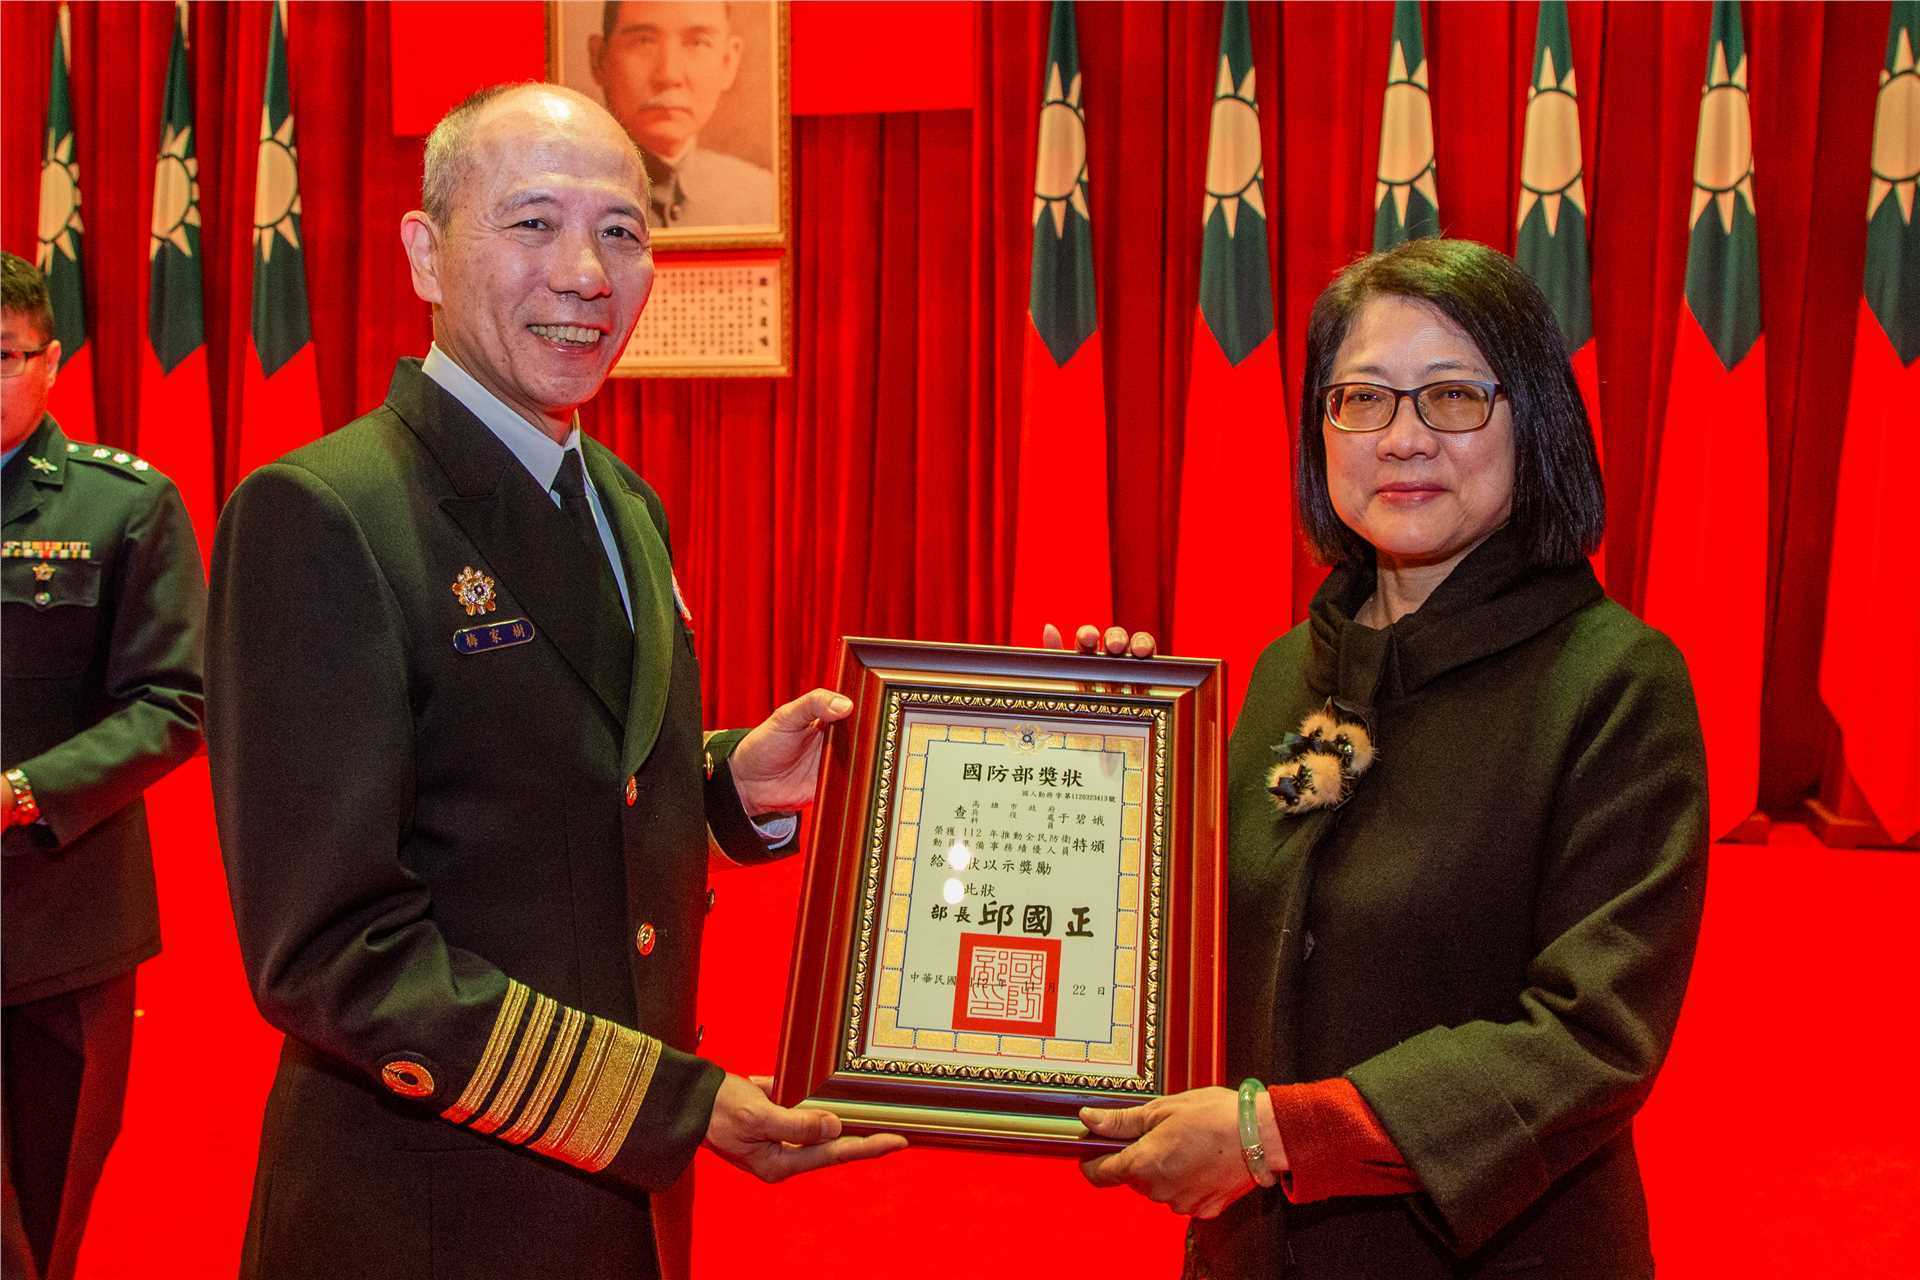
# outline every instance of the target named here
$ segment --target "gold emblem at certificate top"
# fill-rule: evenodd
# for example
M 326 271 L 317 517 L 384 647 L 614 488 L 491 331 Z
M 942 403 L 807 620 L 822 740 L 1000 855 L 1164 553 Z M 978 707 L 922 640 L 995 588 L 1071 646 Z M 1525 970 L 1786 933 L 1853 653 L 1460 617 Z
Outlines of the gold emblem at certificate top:
M 1157 928 L 1164 832 L 1165 711 L 1121 702 L 897 689 L 888 698 L 844 1063 L 851 1070 L 1155 1091 L 1160 941 Z M 1049 729 L 1033 719 L 1047 704 L 1075 718 Z

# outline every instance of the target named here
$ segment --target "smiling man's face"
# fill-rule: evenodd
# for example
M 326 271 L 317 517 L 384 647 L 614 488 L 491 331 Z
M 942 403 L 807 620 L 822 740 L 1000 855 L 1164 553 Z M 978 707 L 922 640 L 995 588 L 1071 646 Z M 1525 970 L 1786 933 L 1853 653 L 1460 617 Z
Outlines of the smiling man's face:
M 550 433 L 564 434 L 576 408 L 596 393 L 631 334 L 652 285 L 653 262 L 644 218 L 640 161 L 615 121 L 594 103 L 564 91 L 531 88 L 490 103 L 472 126 L 473 162 L 456 191 L 448 226 L 436 228 L 426 269 L 411 241 L 417 291 L 435 306 L 435 341 L 498 398 Z

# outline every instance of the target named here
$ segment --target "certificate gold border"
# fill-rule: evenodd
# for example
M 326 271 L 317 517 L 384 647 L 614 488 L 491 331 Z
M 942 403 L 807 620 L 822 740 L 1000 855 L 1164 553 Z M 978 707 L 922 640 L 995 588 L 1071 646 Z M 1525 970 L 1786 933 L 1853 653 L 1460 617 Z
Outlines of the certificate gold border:
M 1120 700 L 964 692 L 906 686 L 888 690 L 864 863 L 860 910 L 842 1038 L 841 1069 L 888 1077 L 1001 1082 L 1147 1094 L 1159 1093 L 1162 1073 L 1160 1036 L 1165 885 L 1169 716 L 1165 707 Z M 884 874 L 895 859 L 889 841 L 902 765 L 902 719 L 907 708 L 944 709 L 964 713 L 1043 717 L 1054 724 L 1077 717 L 1144 722 L 1149 730 L 1152 782 L 1141 835 L 1146 892 L 1136 917 L 1143 926 L 1134 946 L 1135 991 L 1144 991 L 1139 1018 L 1141 1044 L 1135 1061 L 1138 1074 L 1130 1078 L 1082 1071 L 1037 1069 L 866 1056 L 861 1049 L 869 1014 L 869 992 L 875 988 L 884 957 L 879 955 Z

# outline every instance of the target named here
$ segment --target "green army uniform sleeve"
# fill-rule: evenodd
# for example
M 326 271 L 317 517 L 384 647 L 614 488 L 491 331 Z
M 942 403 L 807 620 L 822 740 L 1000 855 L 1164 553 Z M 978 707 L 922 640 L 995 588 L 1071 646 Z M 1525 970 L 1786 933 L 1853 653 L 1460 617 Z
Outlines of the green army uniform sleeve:
M 201 744 L 203 629 L 206 589 L 191 521 L 174 486 L 156 471 L 75 453 L 67 465 L 90 467 L 90 476 L 111 484 L 139 486 L 138 510 L 127 526 L 119 560 L 101 593 L 111 596 L 113 616 L 101 693 L 116 708 L 94 724 L 39 754 L 7 766 L 20 768 L 31 782 L 44 825 L 40 843 L 62 848 L 138 799 L 147 788 L 197 751 Z
M 451 944 L 436 925 L 431 887 L 402 861 L 401 840 L 414 815 L 415 729 L 408 674 L 415 639 L 364 535 L 342 498 L 312 471 L 281 462 L 256 471 L 234 494 L 220 520 L 209 622 L 209 744 L 220 834 L 247 976 L 262 1012 L 275 1026 L 455 1124 L 628 1186 L 657 1192 L 674 1183 L 704 1136 L 722 1071 L 637 1029 L 564 1004 L 505 973 L 487 958 Z
M 1706 876 L 1705 767 L 1692 692 L 1680 654 L 1665 638 L 1648 631 L 1617 670 L 1587 692 L 1581 716 L 1585 730 L 1561 776 L 1533 928 L 1537 946 L 1516 1020 L 1433 1027 L 1356 1066 L 1347 1073 L 1423 1184 L 1414 1208 L 1457 1254 L 1470 1254 L 1627 1125 L 1649 1090 L 1672 1037 L 1684 994 L 1703 905 Z

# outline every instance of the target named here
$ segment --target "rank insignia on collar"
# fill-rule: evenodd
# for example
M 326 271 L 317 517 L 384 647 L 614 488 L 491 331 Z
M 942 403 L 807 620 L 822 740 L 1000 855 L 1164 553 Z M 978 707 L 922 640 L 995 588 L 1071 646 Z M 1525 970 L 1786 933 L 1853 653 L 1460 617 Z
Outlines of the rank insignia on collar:
M 465 565 L 449 588 L 469 617 L 491 613 L 496 609 L 495 592 L 495 579 Z
M 34 470 L 46 474 L 53 474 L 57 469 L 55 465 L 43 457 L 29 455 L 27 461 Z
M 32 572 L 36 581 L 43 582 L 50 581 L 55 572 L 55 566 L 49 562 L 43 562 L 34 566 Z

